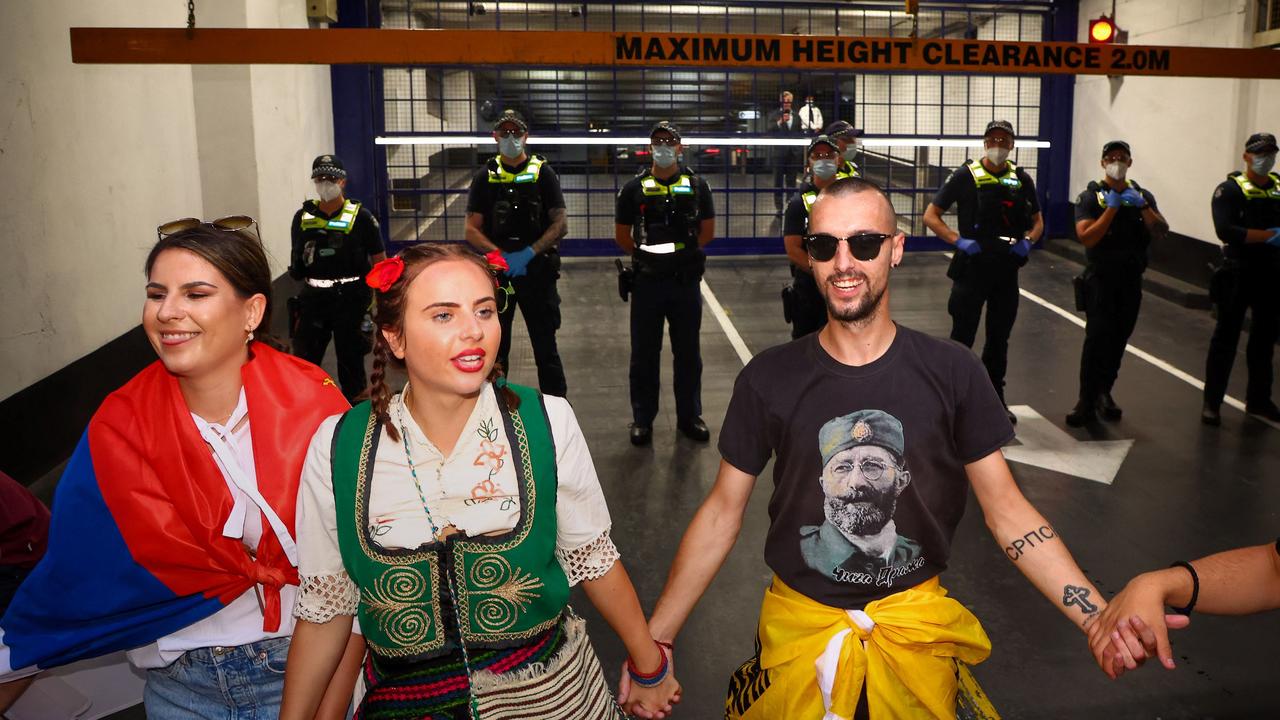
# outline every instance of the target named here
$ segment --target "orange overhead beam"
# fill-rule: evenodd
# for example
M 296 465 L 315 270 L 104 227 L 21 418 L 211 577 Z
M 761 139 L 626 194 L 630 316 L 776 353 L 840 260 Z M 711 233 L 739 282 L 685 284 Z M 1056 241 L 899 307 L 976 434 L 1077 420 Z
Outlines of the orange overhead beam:
M 624 67 L 787 68 L 860 71 L 960 72 L 990 74 L 1068 74 L 1280 78 L 1280 55 L 1273 50 L 1019 42 L 942 39 L 558 31 L 342 29 L 226 29 L 70 28 L 72 59 L 78 63 L 173 64 L 323 64 L 584 66 Z

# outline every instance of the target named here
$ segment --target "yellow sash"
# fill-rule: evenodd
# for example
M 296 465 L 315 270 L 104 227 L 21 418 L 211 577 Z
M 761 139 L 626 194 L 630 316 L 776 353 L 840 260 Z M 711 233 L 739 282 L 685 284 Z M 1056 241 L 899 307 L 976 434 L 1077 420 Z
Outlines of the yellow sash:
M 992 645 L 976 617 L 956 600 L 949 598 L 936 577 L 914 587 L 868 604 L 863 611 L 848 611 L 824 605 L 793 590 L 775 577 L 764 598 L 759 628 L 761 669 L 769 674 L 769 687 L 742 716 L 743 720 L 788 718 L 793 720 L 844 719 L 852 717 L 865 682 L 871 719 L 936 717 L 952 719 L 956 717 L 957 661 L 973 665 L 988 658 Z

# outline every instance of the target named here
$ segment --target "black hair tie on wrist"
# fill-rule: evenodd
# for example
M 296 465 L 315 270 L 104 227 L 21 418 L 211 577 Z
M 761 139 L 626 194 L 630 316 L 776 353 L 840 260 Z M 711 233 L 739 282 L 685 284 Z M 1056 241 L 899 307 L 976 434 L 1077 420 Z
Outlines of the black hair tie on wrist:
M 1171 564 L 1169 567 L 1181 567 L 1186 569 L 1191 575 L 1193 582 L 1193 588 L 1190 600 L 1186 606 L 1181 608 L 1175 607 L 1170 607 L 1175 613 L 1186 616 L 1190 615 L 1197 602 L 1199 590 L 1199 582 L 1198 575 L 1193 566 L 1188 561 L 1178 561 Z

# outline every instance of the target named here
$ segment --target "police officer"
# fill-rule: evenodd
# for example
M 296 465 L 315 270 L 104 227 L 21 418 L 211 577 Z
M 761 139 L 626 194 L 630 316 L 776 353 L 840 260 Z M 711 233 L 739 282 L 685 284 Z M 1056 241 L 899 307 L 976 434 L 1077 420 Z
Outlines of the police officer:
M 708 183 L 678 162 L 682 148 L 680 130 L 666 121 L 655 124 L 650 133 L 652 165 L 624 185 L 617 197 L 615 219 L 615 242 L 631 257 L 636 275 L 631 293 L 631 333 L 630 392 L 633 415 L 630 438 L 634 446 L 651 443 L 653 422 L 658 410 L 660 362 L 664 320 L 670 325 L 678 430 L 692 440 L 707 441 L 711 435 L 701 416 L 701 362 L 699 340 L 702 311 L 699 283 L 705 268 L 704 246 L 714 237 L 715 211 Z
M 1032 178 L 1008 159 L 1015 140 L 1013 126 L 1005 120 L 990 121 L 984 133 L 984 156 L 980 161 L 970 160 L 953 172 L 936 194 L 925 212 L 924 222 L 936 235 L 957 248 L 947 274 L 954 282 L 947 309 L 954 320 L 950 337 L 972 348 L 984 303 L 987 307 L 986 338 L 981 358 L 1003 403 L 1008 341 L 1016 316 L 1019 299 L 1017 274 L 1044 229 Z M 949 228 L 941 216 L 952 204 L 957 204 L 959 231 Z M 1016 422 L 1016 417 L 1009 411 L 1010 422 Z
M 838 120 L 829 125 L 823 133 L 836 141 L 838 145 L 842 163 L 838 171 L 837 179 L 845 177 L 861 177 L 860 169 L 856 163 L 856 157 L 860 150 L 860 144 L 858 139 L 864 133 L 845 120 Z
M 1271 398 L 1273 374 L 1272 356 L 1280 326 L 1280 222 L 1280 176 L 1273 172 L 1277 154 L 1276 137 L 1269 133 L 1255 133 L 1248 138 L 1243 156 L 1246 170 L 1233 172 L 1215 189 L 1211 205 L 1216 234 L 1224 244 L 1224 264 L 1215 280 L 1212 294 L 1218 307 L 1217 321 L 1208 352 L 1202 423 L 1215 426 L 1221 424 L 1220 409 L 1226 390 L 1246 309 L 1252 312 L 1252 323 L 1246 351 L 1248 374 L 1246 412 L 1274 421 L 1280 421 L 1280 410 Z
M 1106 176 L 1100 181 L 1091 181 L 1075 202 L 1076 235 L 1086 249 L 1087 265 L 1080 281 L 1087 319 L 1085 338 L 1081 359 L 1079 397 L 1076 406 L 1066 417 L 1067 424 L 1076 427 L 1095 422 L 1099 412 L 1106 419 L 1118 419 L 1123 414 L 1111 395 L 1128 340 L 1135 326 L 1142 297 L 1142 276 L 1148 262 L 1148 248 L 1153 238 L 1162 239 L 1169 226 L 1158 210 L 1154 196 L 1126 176 L 1133 162 L 1129 144 L 1114 139 L 1103 146 L 1101 163 Z
M 826 135 L 819 135 L 812 140 L 806 151 L 808 183 L 787 207 L 783 225 L 784 246 L 791 263 L 792 283 L 783 291 L 784 313 L 792 325 L 792 338 L 798 338 L 821 329 L 826 324 L 828 316 L 825 302 L 813 278 L 808 254 L 802 239 L 807 230 L 809 210 L 821 190 L 836 180 L 845 161 L 841 156 L 837 141 Z
M 347 175 L 342 162 L 336 155 L 326 154 L 314 159 L 311 174 L 319 199 L 305 201 L 292 220 L 290 276 L 305 283 L 299 298 L 299 313 L 293 340 L 294 354 L 317 365 L 322 361 L 332 334 L 336 354 L 338 380 L 343 394 L 352 402 L 364 391 L 367 384 L 363 356 L 371 350 L 371 336 L 361 327 L 372 299 L 371 290 L 363 280 L 373 264 L 386 257 L 379 224 L 373 214 L 359 202 L 344 196 Z
M 567 234 L 565 203 L 558 177 L 543 157 L 527 153 L 528 126 L 522 115 L 508 108 L 493 125 L 493 136 L 500 151 L 473 177 L 467 201 L 466 240 L 480 252 L 500 251 L 510 267 L 506 274 L 515 293 L 508 295 L 499 316 L 502 332 L 498 361 L 506 369 L 511 345 L 511 330 L 516 307 L 520 307 L 529 335 L 537 368 L 539 389 L 544 393 L 564 397 L 568 389 L 555 337 L 561 321 L 557 281 L 560 269 L 559 242 Z

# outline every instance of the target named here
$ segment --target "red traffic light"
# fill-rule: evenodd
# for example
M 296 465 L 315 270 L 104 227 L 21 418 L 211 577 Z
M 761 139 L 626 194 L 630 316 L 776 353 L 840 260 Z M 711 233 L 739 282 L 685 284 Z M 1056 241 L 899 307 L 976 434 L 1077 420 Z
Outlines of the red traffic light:
M 1104 15 L 1089 22 L 1089 34 L 1088 41 L 1092 44 L 1108 44 L 1116 41 L 1117 29 L 1114 22 L 1110 17 Z

